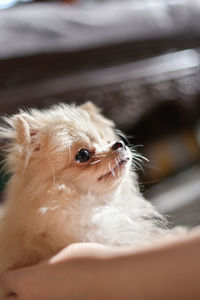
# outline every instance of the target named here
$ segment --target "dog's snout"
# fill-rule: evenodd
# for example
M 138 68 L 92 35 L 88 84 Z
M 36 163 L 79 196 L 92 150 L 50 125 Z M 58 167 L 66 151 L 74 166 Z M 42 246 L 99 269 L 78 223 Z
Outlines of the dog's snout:
M 117 141 L 117 142 L 113 144 L 112 149 L 113 150 L 117 150 L 121 148 L 124 149 L 126 149 L 126 147 L 123 141 Z

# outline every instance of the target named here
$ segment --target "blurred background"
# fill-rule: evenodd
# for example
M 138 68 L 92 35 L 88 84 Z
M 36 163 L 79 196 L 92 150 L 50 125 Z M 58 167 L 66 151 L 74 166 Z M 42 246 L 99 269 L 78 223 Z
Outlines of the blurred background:
M 157 206 L 159 210 L 167 215 L 171 225 L 180 224 L 190 226 L 200 224 L 200 1 L 184 0 L 89 0 L 60 1 L 0 0 L 0 115 L 14 113 L 21 107 L 44 107 L 58 102 L 75 103 L 79 104 L 89 99 L 101 108 L 106 116 L 114 120 L 118 128 L 127 134 L 130 143 L 150 161 L 142 163 L 142 167 L 136 166 L 139 177 L 140 187 L 146 198 Z M 1 173 L 1 191 L 3 190 L 6 178 Z

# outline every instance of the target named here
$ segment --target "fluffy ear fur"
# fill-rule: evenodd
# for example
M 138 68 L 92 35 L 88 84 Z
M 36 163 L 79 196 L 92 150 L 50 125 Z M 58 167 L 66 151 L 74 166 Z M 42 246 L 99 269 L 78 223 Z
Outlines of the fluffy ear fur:
M 33 152 L 40 150 L 40 145 L 38 141 L 37 143 L 36 136 L 37 132 L 38 134 L 38 129 L 35 129 L 34 119 L 25 112 L 20 112 L 22 113 L 16 115 L 3 117 L 4 125 L 0 125 L 0 139 L 8 140 L 5 142 L 5 146 L 3 146 L 2 150 L 5 150 L 4 157 L 4 168 L 6 172 L 11 173 L 17 172 L 21 171 L 25 169 L 28 163 Z
M 87 102 L 81 105 L 80 106 L 80 107 L 88 112 L 96 113 L 100 113 L 101 111 L 102 110 L 90 101 L 87 101 Z
M 16 142 L 21 145 L 23 144 L 27 144 L 30 145 L 31 143 L 31 136 L 30 127 L 26 120 L 21 116 L 16 116 L 14 123 L 15 123 L 16 137 Z
M 16 144 L 27 146 L 27 145 L 31 145 L 34 139 L 34 138 L 38 131 L 37 129 L 33 128 L 32 120 L 31 119 L 28 115 L 22 114 L 18 114 L 10 117 L 4 117 L 3 119 L 7 126 L 4 126 L 0 127 L 0 137 L 5 139 L 14 140 Z
M 99 124 L 100 125 L 106 125 L 110 127 L 115 127 L 115 126 L 114 122 L 108 119 L 101 114 L 101 109 L 96 106 L 96 105 L 89 101 L 80 106 L 80 108 L 86 111 L 90 114 L 92 121 Z

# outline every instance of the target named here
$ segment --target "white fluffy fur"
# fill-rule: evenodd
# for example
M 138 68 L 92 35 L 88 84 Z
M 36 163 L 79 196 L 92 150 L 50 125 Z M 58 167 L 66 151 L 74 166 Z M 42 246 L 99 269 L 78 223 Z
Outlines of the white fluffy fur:
M 5 158 L 5 167 L 12 175 L 7 185 L 5 195 L 5 201 L 1 209 L 0 222 L 0 270 L 2 271 L 10 267 L 18 267 L 35 263 L 55 253 L 72 242 L 96 242 L 108 245 L 140 245 L 151 243 L 167 233 L 163 219 L 150 203 L 144 200 L 138 189 L 136 174 L 131 166 L 131 153 L 129 149 L 112 150 L 112 146 L 119 138 L 115 135 L 113 123 L 101 115 L 96 107 L 91 102 L 78 107 L 62 104 L 46 110 L 36 110 L 22 111 L 16 115 L 4 118 L 6 125 L 0 128 L 0 136 L 8 141 Z M 75 155 L 82 147 L 91 151 L 92 157 L 88 162 L 80 163 L 75 160 Z M 126 165 L 121 167 L 117 164 L 123 159 L 127 159 Z

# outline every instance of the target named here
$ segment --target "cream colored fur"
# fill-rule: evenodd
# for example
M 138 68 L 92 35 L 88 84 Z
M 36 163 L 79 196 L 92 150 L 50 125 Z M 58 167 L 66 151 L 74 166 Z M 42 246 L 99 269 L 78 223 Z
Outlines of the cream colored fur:
M 164 220 L 151 204 L 144 200 L 138 189 L 137 178 L 134 170 L 134 156 L 128 148 L 112 151 L 112 146 L 119 138 L 115 135 L 113 122 L 102 116 L 94 105 L 90 103 L 79 106 L 61 104 L 45 110 L 32 109 L 28 111 L 23 111 L 13 116 L 4 118 L 6 125 L 0 128 L 0 137 L 7 140 L 5 160 L 5 168 L 12 175 L 7 185 L 5 195 L 5 201 L 1 208 L 0 221 L 0 273 L 8 268 L 30 265 L 50 256 L 69 244 L 75 242 L 96 242 L 108 245 L 145 245 L 159 239 L 168 233 L 164 225 Z M 75 160 L 76 153 L 83 148 L 93 153 L 89 161 L 81 163 Z M 125 158 L 127 163 L 123 166 L 118 163 Z M 133 157 L 133 165 L 131 166 L 132 155 Z

